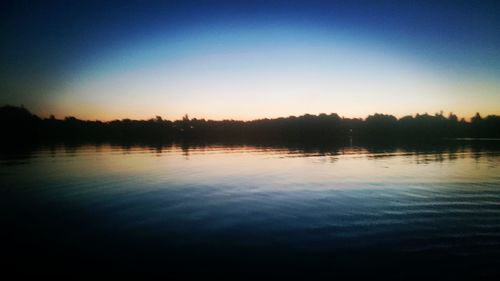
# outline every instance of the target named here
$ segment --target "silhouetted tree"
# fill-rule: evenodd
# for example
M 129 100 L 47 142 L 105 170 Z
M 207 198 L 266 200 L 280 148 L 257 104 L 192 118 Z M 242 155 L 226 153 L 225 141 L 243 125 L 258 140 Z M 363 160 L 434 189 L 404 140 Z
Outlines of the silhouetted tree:
M 60 120 L 52 116 L 43 120 L 32 114 L 25 107 L 3 106 L 0 110 L 0 125 L 4 142 L 68 141 L 152 141 L 229 140 L 256 140 L 260 141 L 287 140 L 317 141 L 347 137 L 355 137 L 359 139 L 429 139 L 457 137 L 500 137 L 500 117 L 493 115 L 482 118 L 478 112 L 468 123 L 451 112 L 447 118 L 441 112 L 433 115 L 425 114 L 418 114 L 414 116 L 405 116 L 399 119 L 392 115 L 376 114 L 368 116 L 365 120 L 353 118 L 342 118 L 335 113 L 314 115 L 290 116 L 285 118 L 261 119 L 250 121 L 224 120 L 220 121 L 191 118 L 186 114 L 180 120 L 173 121 L 165 120 L 159 116 L 146 120 L 137 120 L 125 119 L 106 122 L 96 121 L 86 121 L 70 116 Z

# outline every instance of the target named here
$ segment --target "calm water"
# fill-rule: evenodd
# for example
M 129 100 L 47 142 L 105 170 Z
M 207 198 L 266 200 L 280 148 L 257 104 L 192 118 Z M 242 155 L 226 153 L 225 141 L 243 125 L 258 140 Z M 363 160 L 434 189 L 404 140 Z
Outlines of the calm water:
M 374 274 L 406 278 L 420 276 L 498 278 L 500 269 L 500 148 L 494 141 L 473 142 L 459 141 L 450 145 L 410 147 L 366 147 L 351 145 L 332 147 L 269 146 L 217 145 L 192 147 L 172 145 L 151 147 L 102 145 L 54 146 L 3 152 L 0 163 L 0 191 L 3 257 L 8 257 L 3 269 L 32 274 L 63 274 L 75 272 L 150 273 L 182 276 L 203 273 L 270 274 L 298 276 L 341 275 L 361 276 Z

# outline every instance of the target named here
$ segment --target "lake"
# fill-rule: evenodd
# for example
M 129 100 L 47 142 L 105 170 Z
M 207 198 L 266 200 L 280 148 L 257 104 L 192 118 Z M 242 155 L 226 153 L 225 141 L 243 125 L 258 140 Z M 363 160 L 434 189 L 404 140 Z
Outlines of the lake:
M 297 276 L 310 277 L 327 276 L 421 278 L 429 276 L 447 278 L 495 279 L 500 277 L 500 146 L 498 140 L 451 140 L 445 143 L 422 145 L 356 145 L 351 142 L 339 145 L 227 144 L 189 145 L 185 144 L 139 145 L 88 144 L 84 145 L 48 145 L 19 149 L 3 149 L 0 159 L 1 244 L 4 269 L 21 275 L 58 274 L 161 274 L 167 276 L 192 276 L 200 274 L 217 274 L 242 277 Z

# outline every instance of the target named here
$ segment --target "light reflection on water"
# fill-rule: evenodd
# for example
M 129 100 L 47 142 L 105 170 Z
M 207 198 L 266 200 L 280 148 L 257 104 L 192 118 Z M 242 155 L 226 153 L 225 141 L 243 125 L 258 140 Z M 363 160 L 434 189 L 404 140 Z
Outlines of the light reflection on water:
M 66 263 L 67 270 L 79 268 L 79 259 L 92 260 L 92 265 L 99 269 L 143 271 L 148 272 L 223 271 L 219 264 L 231 264 L 235 271 L 263 270 L 281 272 L 283 268 L 326 273 L 345 272 L 361 266 L 369 272 L 386 271 L 395 264 L 407 271 L 421 273 L 427 271 L 415 268 L 415 262 L 425 262 L 430 272 L 448 273 L 449 268 L 462 275 L 465 263 L 472 273 L 484 273 L 487 278 L 498 274 L 495 268 L 500 262 L 500 152 L 495 146 L 479 147 L 465 144 L 448 147 L 385 147 L 341 146 L 330 148 L 233 145 L 189 146 L 119 146 L 107 145 L 55 146 L 4 154 L 0 163 L 2 204 L 7 211 L 1 215 L 10 231 L 2 234 L 9 244 L 14 266 L 21 264 L 40 264 L 39 259 Z M 331 264 L 336 265 L 337 270 L 330 270 Z M 52 271 L 40 265 L 42 271 Z M 137 260 L 140 255 L 144 263 Z

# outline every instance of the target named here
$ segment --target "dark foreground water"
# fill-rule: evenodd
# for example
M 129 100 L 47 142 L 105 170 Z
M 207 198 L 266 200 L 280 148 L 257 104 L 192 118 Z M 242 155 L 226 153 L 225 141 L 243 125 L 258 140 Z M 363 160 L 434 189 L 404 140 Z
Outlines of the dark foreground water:
M 329 147 L 216 145 L 204 146 L 115 146 L 111 145 L 47 146 L 29 150 L 7 150 L 2 154 L 0 164 L 1 241 L 2 273 L 35 274 L 159 274 L 183 277 L 205 274 L 217 274 L 236 277 L 302 277 L 309 279 L 321 276 L 365 277 L 438 278 L 483 279 L 500 279 L 500 151 L 494 141 L 474 142 L 464 140 L 445 144 L 407 147 L 361 146 L 350 145 Z

